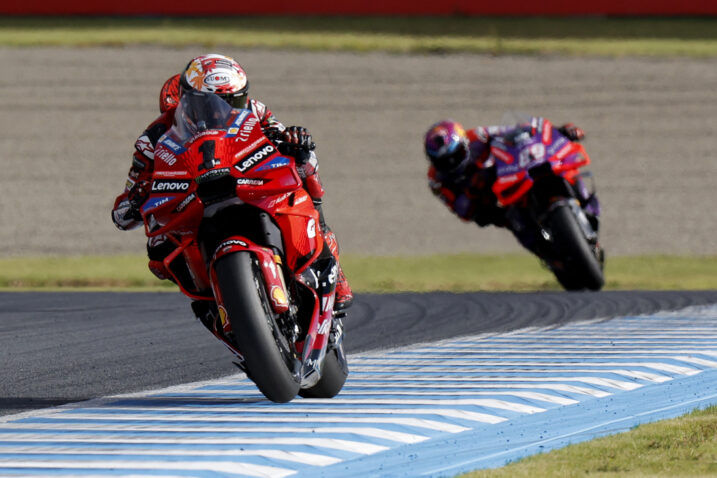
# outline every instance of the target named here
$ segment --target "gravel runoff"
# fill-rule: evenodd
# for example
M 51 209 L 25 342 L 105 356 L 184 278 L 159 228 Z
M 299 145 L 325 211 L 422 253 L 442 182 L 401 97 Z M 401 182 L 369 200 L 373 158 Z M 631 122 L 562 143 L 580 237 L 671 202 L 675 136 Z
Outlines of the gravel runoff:
M 283 123 L 309 126 L 318 146 L 322 178 L 327 191 L 325 210 L 329 223 L 338 234 L 344 253 L 413 254 L 468 252 L 495 253 L 521 250 L 507 231 L 462 223 L 431 195 L 426 185 L 422 133 L 435 121 L 449 116 L 468 126 L 500 123 L 505 111 L 519 111 L 546 116 L 556 123 L 572 121 L 587 130 L 586 144 L 603 206 L 602 241 L 609 255 L 653 253 L 680 254 L 717 254 L 717 222 L 715 218 L 717 163 L 713 155 L 717 149 L 717 59 L 571 58 L 552 56 L 417 55 L 283 52 L 216 48 L 238 59 L 249 73 L 252 95 L 268 104 Z M 157 114 L 157 95 L 164 80 L 205 49 L 195 48 L 128 47 L 124 48 L 0 48 L 0 156 L 4 173 L 0 176 L 0 255 L 143 253 L 142 231 L 118 232 L 110 221 L 110 208 L 124 183 L 135 138 Z

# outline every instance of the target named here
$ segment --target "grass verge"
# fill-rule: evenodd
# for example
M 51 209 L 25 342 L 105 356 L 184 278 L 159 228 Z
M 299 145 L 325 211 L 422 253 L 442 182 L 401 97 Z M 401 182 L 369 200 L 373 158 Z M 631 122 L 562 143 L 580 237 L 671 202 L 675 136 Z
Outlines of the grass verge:
M 627 55 L 717 57 L 717 18 L 620 18 L 598 17 L 527 17 L 523 18 L 447 16 L 441 17 L 292 17 L 248 16 L 213 18 L 17 17 L 0 17 L 0 46 L 115 46 L 149 44 L 171 46 L 199 45 L 209 48 L 223 46 L 334 51 L 382 51 L 402 53 L 431 53 L 462 52 L 496 54 L 536 54 L 551 53 L 573 55 L 622 56 Z
M 529 457 L 499 469 L 478 471 L 463 475 L 462 478 L 532 478 L 549 477 L 553 478 L 595 476 L 603 478 L 618 477 L 680 477 L 717 476 L 717 405 L 675 419 L 642 425 L 628 432 L 573 445 L 544 454 Z
M 527 254 L 487 255 L 474 254 L 436 255 L 413 257 L 383 257 L 346 254 L 342 256 L 342 265 L 353 287 L 357 292 L 444 291 L 524 291 L 561 290 L 549 271 L 542 267 L 537 259 Z M 145 257 L 138 255 L 122 256 L 0 258 L 0 289 L 110 289 L 133 290 L 176 290 L 171 282 L 158 280 L 147 270 Z M 607 258 L 605 290 L 702 290 L 717 289 L 717 256 L 696 257 L 686 256 L 639 256 Z

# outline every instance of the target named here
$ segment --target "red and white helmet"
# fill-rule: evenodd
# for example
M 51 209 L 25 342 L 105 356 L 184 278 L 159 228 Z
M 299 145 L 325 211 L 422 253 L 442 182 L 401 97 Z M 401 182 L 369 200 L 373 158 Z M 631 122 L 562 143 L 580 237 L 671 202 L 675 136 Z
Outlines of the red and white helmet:
M 194 90 L 216 94 L 221 97 L 234 108 L 247 108 L 247 103 L 249 82 L 246 74 L 242 67 L 232 58 L 217 54 L 207 54 L 195 58 L 190 61 L 181 76 L 180 83 L 182 88 L 186 90 Z

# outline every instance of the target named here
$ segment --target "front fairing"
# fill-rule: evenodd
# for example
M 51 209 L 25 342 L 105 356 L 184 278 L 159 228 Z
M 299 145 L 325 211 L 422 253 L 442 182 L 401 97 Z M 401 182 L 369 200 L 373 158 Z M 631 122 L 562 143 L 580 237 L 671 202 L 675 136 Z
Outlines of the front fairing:
M 536 131 L 532 124 L 518 124 L 510 134 L 494 139 L 491 145 L 491 154 L 495 161 L 496 173 L 496 180 L 493 186 L 493 190 L 500 204 L 506 206 L 514 204 L 523 198 L 532 187 L 533 183 L 530 170 L 548 162 L 554 174 L 563 176 L 570 180 L 578 168 L 589 164 L 589 159 L 582 145 L 572 142 L 563 135 L 545 119 L 541 129 Z
M 175 114 L 175 124 L 158 142 L 155 149 L 155 165 L 153 189 L 150 198 L 142 209 L 147 235 L 189 236 L 195 238 L 203 219 L 230 204 L 247 204 L 260 208 L 271 215 L 283 231 L 285 240 L 290 242 L 288 263 L 296 265 L 300 258 L 312 258 L 321 248 L 318 215 L 309 196 L 304 190 L 293 159 L 282 155 L 274 144 L 264 135 L 258 118 L 249 110 L 234 110 L 215 95 L 184 94 Z

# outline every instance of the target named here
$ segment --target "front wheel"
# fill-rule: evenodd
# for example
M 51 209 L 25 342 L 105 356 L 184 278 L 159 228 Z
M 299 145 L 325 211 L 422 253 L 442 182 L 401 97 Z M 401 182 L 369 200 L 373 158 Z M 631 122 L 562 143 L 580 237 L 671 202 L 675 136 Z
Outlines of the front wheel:
M 596 255 L 594 246 L 589 243 L 578 223 L 575 216 L 568 205 L 557 205 L 548 219 L 548 225 L 555 247 L 559 264 L 551 267 L 561 285 L 567 290 L 577 290 L 586 289 L 598 291 L 604 286 L 604 278 L 602 264 Z
M 217 260 L 215 266 L 218 285 L 238 349 L 244 357 L 247 374 L 265 396 L 272 401 L 282 403 L 292 400 L 298 392 L 300 385 L 299 362 L 293 347 L 283 335 L 269 304 L 260 267 L 250 252 L 238 252 L 224 256 Z

